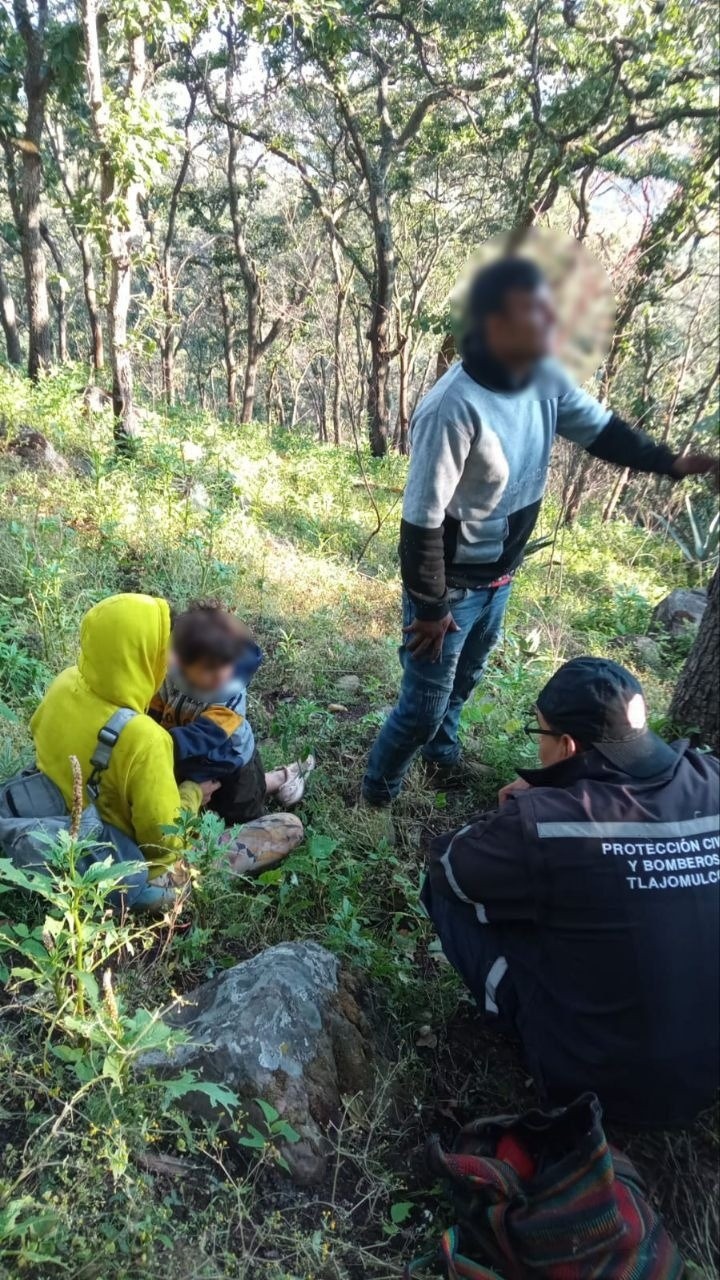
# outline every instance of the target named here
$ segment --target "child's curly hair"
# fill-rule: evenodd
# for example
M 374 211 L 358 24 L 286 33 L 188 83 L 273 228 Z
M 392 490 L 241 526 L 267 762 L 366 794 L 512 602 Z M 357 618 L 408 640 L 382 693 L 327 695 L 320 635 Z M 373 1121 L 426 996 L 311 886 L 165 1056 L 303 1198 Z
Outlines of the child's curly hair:
M 243 622 L 218 599 L 198 599 L 190 603 L 185 610 L 176 615 L 173 620 L 172 641 L 173 648 L 181 663 L 190 665 L 198 662 L 219 667 L 236 662 L 252 638 L 250 631 Z

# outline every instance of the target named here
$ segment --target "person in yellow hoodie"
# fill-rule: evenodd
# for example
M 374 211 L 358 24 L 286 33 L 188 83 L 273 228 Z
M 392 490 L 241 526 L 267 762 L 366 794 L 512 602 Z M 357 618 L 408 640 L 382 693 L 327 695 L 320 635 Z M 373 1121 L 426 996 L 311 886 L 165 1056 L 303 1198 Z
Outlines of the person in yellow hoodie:
M 97 803 L 102 820 L 119 828 L 138 844 L 147 860 L 153 884 L 167 890 L 171 902 L 176 884 L 185 877 L 175 877 L 171 869 L 183 851 L 183 840 L 169 832 L 183 809 L 196 813 L 220 785 L 218 781 L 184 781 L 178 786 L 174 774 L 174 752 L 171 734 L 147 714 L 148 706 L 166 676 L 171 627 L 170 608 L 166 600 L 136 593 L 111 596 L 92 607 L 81 622 L 79 660 L 55 679 L 30 721 L 38 768 L 58 786 L 69 809 L 72 804 L 71 754 L 78 758 L 86 786 L 99 732 L 118 709 L 125 706 L 138 713 L 126 723 L 111 753 L 109 765 L 102 775 Z M 254 874 L 278 863 L 301 842 L 304 834 L 301 821 L 291 813 L 272 813 L 226 833 L 221 839 L 228 871 L 238 875 Z
M 107 598 L 91 608 L 82 620 L 78 664 L 63 671 L 52 683 L 30 722 L 38 766 L 60 789 L 69 808 L 72 801 L 71 753 L 79 759 L 85 785 L 91 773 L 90 763 L 100 730 L 121 706 L 138 712 L 123 728 L 101 780 L 98 807 L 103 820 L 121 829 L 141 847 L 153 879 L 166 873 L 182 852 L 182 840 L 165 829 L 175 824 L 182 808 L 196 813 L 219 784 L 184 782 L 178 788 L 173 771 L 173 747 L 170 735 L 145 713 L 166 672 L 171 626 L 170 605 L 163 599 L 140 594 L 121 594 Z

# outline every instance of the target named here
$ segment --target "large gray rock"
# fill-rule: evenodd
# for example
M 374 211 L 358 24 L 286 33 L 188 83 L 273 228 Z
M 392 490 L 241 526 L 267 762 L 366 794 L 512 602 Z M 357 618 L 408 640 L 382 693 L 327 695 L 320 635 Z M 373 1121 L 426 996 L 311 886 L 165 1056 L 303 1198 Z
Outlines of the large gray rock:
M 305 1186 L 322 1180 L 328 1151 L 325 1130 L 339 1115 L 342 1095 L 360 1092 L 372 1082 L 372 1059 L 368 1026 L 355 998 L 354 984 L 333 955 L 313 942 L 280 944 L 220 974 L 170 1006 L 163 1018 L 171 1027 L 184 1029 L 189 1039 L 170 1054 L 154 1051 L 143 1054 L 138 1063 L 140 1073 L 167 1077 L 194 1070 L 202 1080 L 222 1083 L 243 1099 L 249 1119 L 263 1131 L 262 1115 L 255 1101 L 258 1097 L 270 1102 L 300 1136 L 299 1142 L 277 1144 L 295 1180 Z M 244 1130 L 228 1128 L 228 1112 L 217 1112 L 206 1095 L 190 1091 L 179 1104 L 207 1118 L 221 1121 L 229 1140 L 242 1137 Z
M 23 466 L 36 471 L 47 471 L 56 474 L 68 474 L 70 470 L 69 464 L 58 452 L 47 438 L 40 432 L 28 426 L 22 426 L 7 446 L 7 453 L 16 457 Z
M 681 636 L 689 626 L 698 627 L 707 606 L 707 592 L 703 589 L 676 588 L 656 606 L 652 616 L 652 627 L 664 630 L 675 636 Z

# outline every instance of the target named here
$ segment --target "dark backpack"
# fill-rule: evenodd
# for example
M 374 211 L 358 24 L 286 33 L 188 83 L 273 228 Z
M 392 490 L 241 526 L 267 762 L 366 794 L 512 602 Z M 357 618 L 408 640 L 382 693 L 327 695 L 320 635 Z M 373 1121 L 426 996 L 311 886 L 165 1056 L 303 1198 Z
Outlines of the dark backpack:
M 610 1149 L 601 1124 L 602 1112 L 596 1095 L 587 1093 L 568 1107 L 546 1113 L 535 1109 L 519 1117 L 503 1117 L 473 1122 L 462 1129 L 450 1153 L 443 1152 L 438 1138 L 431 1138 L 426 1155 L 431 1173 L 442 1177 L 458 1218 L 458 1224 L 444 1233 L 437 1250 L 406 1267 L 406 1278 L 428 1269 L 455 1280 L 588 1280 L 680 1280 L 685 1268 L 658 1215 L 645 1200 L 643 1184 L 633 1165 L 620 1152 Z
M 69 831 L 71 819 L 61 791 L 47 776 L 35 767 L 31 767 L 0 785 L 0 848 L 15 866 L 30 870 L 47 871 L 48 849 L 61 831 Z M 148 872 L 142 852 L 132 839 L 116 827 L 102 820 L 97 805 L 101 775 L 108 767 L 113 749 L 124 727 L 138 713 L 128 708 L 120 708 L 100 730 L 96 747 L 91 760 L 92 771 L 86 786 L 89 802 L 81 814 L 79 838 L 93 842 L 77 865 L 82 874 L 94 863 L 112 858 L 122 876 L 122 885 L 107 897 L 114 909 L 130 909 L 141 905 L 148 883 Z M 127 864 L 127 872 L 123 872 L 123 864 Z

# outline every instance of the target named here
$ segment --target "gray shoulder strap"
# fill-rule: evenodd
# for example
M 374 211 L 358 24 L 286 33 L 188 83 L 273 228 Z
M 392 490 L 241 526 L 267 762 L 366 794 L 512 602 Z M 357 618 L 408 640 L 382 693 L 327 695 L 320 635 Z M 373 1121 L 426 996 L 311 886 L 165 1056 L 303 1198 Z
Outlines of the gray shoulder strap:
M 99 787 L 100 774 L 108 768 L 113 749 L 122 731 L 130 720 L 138 714 L 135 710 L 123 707 L 117 710 L 99 731 L 96 746 L 90 762 L 92 769 L 90 777 L 87 783 L 87 789 L 93 800 L 97 799 Z

